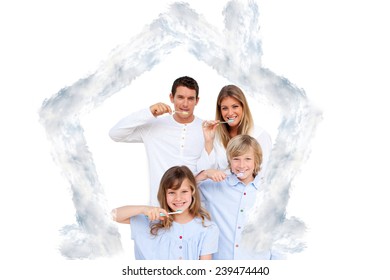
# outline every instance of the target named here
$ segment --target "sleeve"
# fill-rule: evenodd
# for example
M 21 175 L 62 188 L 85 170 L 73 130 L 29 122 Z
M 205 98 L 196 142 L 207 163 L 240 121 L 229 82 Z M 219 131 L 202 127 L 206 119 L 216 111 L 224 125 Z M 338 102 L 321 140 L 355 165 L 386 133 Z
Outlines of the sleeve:
M 133 240 L 137 237 L 145 234 L 149 232 L 150 231 L 150 227 L 148 218 L 146 216 L 142 215 L 138 215 L 130 218 L 131 235 L 131 239 Z
M 211 223 L 211 224 L 207 226 L 207 228 L 204 239 L 201 246 L 200 254 L 201 256 L 211 254 L 218 252 L 218 251 L 219 229 L 215 223 Z
M 115 126 L 110 129 L 109 135 L 113 141 L 120 142 L 139 143 L 143 142 L 142 135 L 146 133 L 149 127 L 148 125 L 155 118 L 150 111 L 148 107 L 137 112 L 135 112 L 120 120 Z
M 209 155 L 205 149 L 203 149 L 200 157 L 197 162 L 197 169 L 199 172 L 204 170 L 211 169 L 216 169 L 216 157 L 214 149 L 212 150 L 210 154 Z
M 205 208 L 207 207 L 207 199 L 206 192 L 207 194 L 207 189 L 205 189 L 205 185 L 206 186 L 209 179 L 207 179 L 198 183 L 198 189 L 200 193 L 200 198 L 202 207 Z

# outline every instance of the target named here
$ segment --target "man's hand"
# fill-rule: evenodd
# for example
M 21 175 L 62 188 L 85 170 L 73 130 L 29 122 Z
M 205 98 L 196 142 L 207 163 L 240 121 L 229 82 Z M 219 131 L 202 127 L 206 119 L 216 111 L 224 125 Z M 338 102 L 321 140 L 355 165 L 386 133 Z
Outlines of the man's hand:
M 156 117 L 162 115 L 166 113 L 172 113 L 172 110 L 170 106 L 164 103 L 158 102 L 160 103 L 153 104 L 155 105 L 150 106 L 150 110 L 153 115 L 154 116 Z

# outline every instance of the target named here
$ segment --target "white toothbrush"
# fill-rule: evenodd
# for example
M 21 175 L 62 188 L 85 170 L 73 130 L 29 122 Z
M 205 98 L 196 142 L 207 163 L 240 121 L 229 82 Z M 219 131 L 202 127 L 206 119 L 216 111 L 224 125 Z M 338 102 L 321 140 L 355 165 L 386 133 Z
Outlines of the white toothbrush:
M 168 212 L 168 215 L 177 214 L 179 214 L 183 212 L 182 210 L 178 210 L 174 212 Z M 163 213 L 160 213 L 160 216 L 167 216 Z
M 172 114 L 179 113 L 184 115 L 188 115 L 190 113 L 186 111 L 179 111 L 175 110 L 177 111 L 172 111 Z
M 214 125 L 215 123 L 212 122 L 214 121 L 207 121 L 202 125 L 205 127 Z M 217 125 L 220 124 L 226 123 L 230 123 L 234 122 L 234 119 L 229 119 L 228 121 L 224 121 L 216 123 Z

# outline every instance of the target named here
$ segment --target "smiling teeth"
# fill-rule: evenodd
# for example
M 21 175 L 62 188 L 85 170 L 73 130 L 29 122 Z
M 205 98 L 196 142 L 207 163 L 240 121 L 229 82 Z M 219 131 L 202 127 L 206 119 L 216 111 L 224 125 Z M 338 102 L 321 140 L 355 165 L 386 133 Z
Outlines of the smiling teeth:
M 177 207 L 181 207 L 184 206 L 185 203 L 175 203 L 177 204 L 172 204 Z

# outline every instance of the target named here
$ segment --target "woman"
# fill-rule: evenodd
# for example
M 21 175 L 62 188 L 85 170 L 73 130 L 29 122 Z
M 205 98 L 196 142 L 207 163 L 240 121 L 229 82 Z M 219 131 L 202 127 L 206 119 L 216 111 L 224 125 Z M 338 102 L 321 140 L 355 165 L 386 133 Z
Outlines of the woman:
M 245 134 L 249 135 L 255 138 L 259 143 L 263 152 L 263 162 L 261 166 L 261 176 L 263 176 L 267 165 L 272 147 L 270 135 L 262 128 L 255 125 L 245 96 L 241 89 L 234 85 L 227 85 L 222 88 L 217 98 L 216 113 L 216 120 L 203 122 L 203 130 L 205 141 L 205 148 L 198 163 L 198 170 L 217 169 L 228 171 L 228 163 L 226 155 L 226 148 L 229 140 L 238 135 Z

